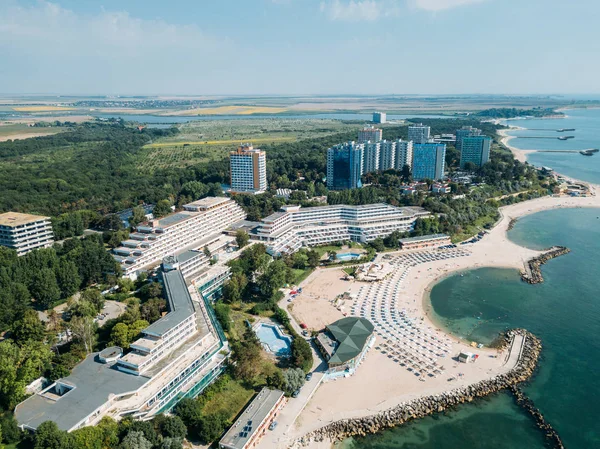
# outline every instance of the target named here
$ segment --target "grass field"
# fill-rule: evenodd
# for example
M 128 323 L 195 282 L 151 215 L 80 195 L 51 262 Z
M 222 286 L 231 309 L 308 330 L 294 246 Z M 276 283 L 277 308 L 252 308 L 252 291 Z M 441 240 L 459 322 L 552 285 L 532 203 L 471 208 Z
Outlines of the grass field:
M 25 124 L 9 124 L 0 126 L 0 142 L 8 140 L 22 139 L 54 134 L 68 130 L 68 128 L 56 128 L 30 127 Z
M 204 406 L 202 410 L 203 414 L 210 414 L 224 412 L 232 419 L 239 414 L 242 409 L 254 395 L 254 390 L 243 387 L 239 382 L 232 379 L 225 386 L 222 390 L 214 394 L 214 395 Z
M 13 107 L 12 109 L 19 112 L 46 112 L 63 111 L 67 111 L 74 110 L 74 108 L 55 106 L 24 106 L 20 107 Z

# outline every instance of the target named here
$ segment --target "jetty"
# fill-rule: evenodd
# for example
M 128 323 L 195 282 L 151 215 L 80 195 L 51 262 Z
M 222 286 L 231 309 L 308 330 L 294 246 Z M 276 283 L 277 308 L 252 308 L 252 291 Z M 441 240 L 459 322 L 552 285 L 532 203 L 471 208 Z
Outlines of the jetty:
M 541 350 L 541 342 L 537 337 L 524 329 L 516 329 L 508 331 L 500 337 L 501 347 L 511 347 L 506 363 L 515 363 L 514 367 L 505 373 L 470 385 L 450 390 L 446 392 L 419 398 L 404 402 L 390 409 L 365 417 L 344 419 L 330 423 L 299 438 L 292 443 L 291 447 L 297 448 L 307 446 L 314 442 L 322 442 L 327 441 L 334 442 L 355 436 L 363 436 L 403 424 L 407 422 L 447 410 L 456 406 L 509 388 L 527 380 L 532 376 L 537 365 Z
M 546 251 L 542 254 L 527 261 L 524 268 L 521 272 L 521 276 L 522 280 L 530 284 L 537 284 L 543 282 L 543 278 L 540 267 L 548 261 L 552 259 L 571 252 L 569 248 L 562 246 L 556 246 Z

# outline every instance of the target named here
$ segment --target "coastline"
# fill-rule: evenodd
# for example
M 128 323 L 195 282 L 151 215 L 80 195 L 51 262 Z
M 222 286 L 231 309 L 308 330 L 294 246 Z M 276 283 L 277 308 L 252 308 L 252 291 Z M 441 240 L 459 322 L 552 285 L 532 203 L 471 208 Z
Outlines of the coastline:
M 459 367 L 464 373 L 464 379 L 448 383 L 445 378 L 453 373 L 446 374 L 443 379 L 436 379 L 412 386 L 410 377 L 377 351 L 371 350 L 355 375 L 338 381 L 322 383 L 297 419 L 278 443 L 277 447 L 285 447 L 305 435 L 342 420 L 354 420 L 382 413 L 408 401 L 439 394 L 457 387 L 467 387 L 505 372 L 502 366 L 490 364 L 475 371 L 475 364 Z M 507 206 L 500 208 L 502 216 L 496 226 L 477 243 L 464 246 L 471 252 L 471 256 L 431 262 L 419 266 L 410 272 L 402 295 L 400 307 L 412 308 L 412 315 L 453 342 L 453 346 L 456 350 L 470 347 L 465 341 L 449 333 L 431 317 L 431 305 L 427 298 L 432 287 L 443 279 L 458 272 L 487 267 L 522 269 L 526 261 L 544 252 L 521 246 L 508 239 L 507 231 L 511 220 L 546 210 L 565 208 L 600 208 L 600 197 L 555 197 L 547 196 Z M 318 303 L 312 302 L 310 307 L 318 317 L 325 315 L 334 318 L 337 311 L 322 299 Z M 311 441 L 308 447 L 322 449 L 331 447 L 333 441 Z M 484 355 L 498 354 L 494 349 L 481 348 L 476 351 Z M 348 391 L 363 392 L 356 398 L 348 397 Z M 305 320 L 310 321 L 310 316 L 305 315 Z

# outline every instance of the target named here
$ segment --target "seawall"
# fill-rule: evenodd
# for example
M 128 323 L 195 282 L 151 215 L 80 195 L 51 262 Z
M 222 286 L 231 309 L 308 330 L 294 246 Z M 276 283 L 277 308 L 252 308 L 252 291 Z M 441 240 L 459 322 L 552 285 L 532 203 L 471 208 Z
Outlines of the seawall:
M 409 421 L 421 418 L 488 395 L 508 388 L 526 380 L 531 376 L 536 368 L 541 349 L 541 343 L 539 339 L 524 329 L 516 329 L 506 332 L 502 338 L 503 346 L 507 346 L 512 343 L 518 334 L 524 337 L 518 360 L 515 366 L 507 373 L 498 375 L 490 379 L 478 382 L 466 387 L 457 388 L 441 394 L 424 397 L 405 402 L 385 411 L 366 417 L 340 420 L 309 433 L 298 439 L 291 446 L 298 447 L 307 446 L 314 442 L 321 442 L 326 441 L 335 442 L 353 436 L 362 436 L 400 425 Z
M 561 246 L 557 246 L 550 249 L 541 255 L 529 260 L 526 265 L 525 270 L 521 272 L 521 276 L 522 280 L 530 284 L 537 284 L 543 282 L 543 278 L 540 266 L 546 263 L 547 261 L 565 254 L 569 253 L 571 249 Z

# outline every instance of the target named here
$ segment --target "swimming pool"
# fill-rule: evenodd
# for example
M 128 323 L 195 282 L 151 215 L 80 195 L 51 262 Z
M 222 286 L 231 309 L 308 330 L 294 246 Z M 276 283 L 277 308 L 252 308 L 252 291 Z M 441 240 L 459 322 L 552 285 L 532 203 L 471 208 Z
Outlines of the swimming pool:
M 255 329 L 255 333 L 267 351 L 268 351 L 278 356 L 289 356 L 291 352 L 291 344 L 292 340 L 290 336 L 284 335 L 278 327 L 274 325 L 264 323 L 260 323 Z
M 336 257 L 338 260 L 343 261 L 347 261 L 357 259 L 363 256 L 361 255 L 363 254 L 353 253 L 345 253 L 343 254 L 337 254 Z

